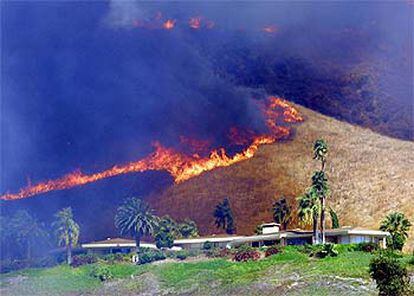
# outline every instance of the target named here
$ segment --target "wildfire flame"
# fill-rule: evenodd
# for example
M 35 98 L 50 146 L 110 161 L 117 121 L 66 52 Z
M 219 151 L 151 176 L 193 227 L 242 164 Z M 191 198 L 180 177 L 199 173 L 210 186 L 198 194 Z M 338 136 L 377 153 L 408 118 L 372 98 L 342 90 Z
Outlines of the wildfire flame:
M 278 27 L 275 25 L 267 25 L 269 26 L 264 26 L 262 29 L 262 31 L 270 34 L 276 33 L 278 31 Z
M 163 28 L 167 30 L 170 30 L 174 28 L 176 21 L 172 19 L 169 19 L 163 23 Z
M 92 174 L 85 174 L 79 171 L 72 172 L 60 178 L 43 182 L 33 185 L 29 183 L 26 187 L 21 189 L 16 193 L 8 193 L 0 196 L 1 200 L 12 200 L 21 199 L 48 192 L 53 191 L 66 189 L 98 181 L 99 180 L 133 172 L 142 172 L 150 170 L 163 171 L 167 171 L 174 179 L 177 184 L 216 168 L 229 166 L 236 163 L 253 157 L 261 145 L 273 143 L 279 139 L 286 137 L 290 134 L 290 128 L 285 126 L 278 125 L 277 120 L 290 123 L 304 121 L 298 111 L 287 102 L 280 98 L 274 97 L 269 97 L 267 101 L 262 106 L 267 125 L 272 135 L 253 135 L 251 131 L 245 133 L 248 137 L 252 137 L 251 144 L 242 151 L 232 156 L 228 156 L 224 148 L 216 149 L 212 151 L 208 157 L 201 157 L 197 154 L 191 155 L 187 155 L 174 149 L 165 147 L 158 142 L 153 143 L 155 149 L 153 153 L 143 159 L 123 165 L 116 165 L 109 169 L 104 171 Z M 235 129 L 229 133 L 237 133 Z M 199 145 L 209 145 L 207 142 Z M 184 142 L 189 140 L 182 138 Z
M 191 17 L 189 21 L 189 24 L 190 28 L 195 29 L 199 29 L 201 26 L 201 17 L 197 16 L 199 17 Z

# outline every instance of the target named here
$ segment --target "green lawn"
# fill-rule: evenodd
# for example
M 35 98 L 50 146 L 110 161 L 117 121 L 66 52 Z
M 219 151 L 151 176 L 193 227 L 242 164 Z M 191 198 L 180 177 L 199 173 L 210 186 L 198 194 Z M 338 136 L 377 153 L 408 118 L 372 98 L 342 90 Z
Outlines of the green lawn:
M 336 257 L 330 257 L 323 259 L 310 258 L 305 254 L 298 252 L 294 247 L 286 247 L 283 252 L 256 262 L 237 263 L 224 259 L 211 259 L 195 262 L 175 262 L 156 264 L 150 264 L 138 266 L 130 264 L 113 264 L 108 266 L 114 278 L 108 283 L 103 283 L 91 276 L 92 265 L 75 268 L 61 266 L 45 269 L 32 269 L 0 275 L 0 295 L 80 295 L 109 295 L 114 294 L 137 295 L 145 289 L 153 286 L 164 291 L 168 291 L 167 295 L 178 295 L 182 293 L 190 295 L 209 295 L 217 293 L 233 295 L 255 295 L 246 291 L 264 283 L 269 286 L 287 288 L 291 289 L 286 295 L 323 295 L 341 294 L 324 285 L 325 279 L 334 279 L 331 281 L 344 281 L 348 288 L 363 283 L 369 283 L 368 265 L 372 255 L 368 253 L 343 251 Z M 299 288 L 289 288 L 297 284 Z M 114 290 L 107 291 L 107 286 Z M 352 293 L 348 295 L 363 295 Z M 271 291 L 267 294 L 262 295 L 272 295 Z M 122 283 L 117 286 L 113 283 Z

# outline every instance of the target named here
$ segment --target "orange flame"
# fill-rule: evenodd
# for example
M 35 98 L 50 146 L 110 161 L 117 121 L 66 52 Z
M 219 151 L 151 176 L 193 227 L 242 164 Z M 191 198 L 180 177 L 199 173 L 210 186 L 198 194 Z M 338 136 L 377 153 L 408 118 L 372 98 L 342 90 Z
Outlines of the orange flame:
M 278 27 L 274 25 L 267 25 L 269 26 L 264 26 L 262 29 L 262 31 L 270 34 L 276 33 L 278 31 Z
M 177 20 L 169 19 L 163 23 L 163 28 L 167 30 L 170 30 L 174 28 L 176 21 Z
M 199 17 L 191 17 L 189 20 L 189 24 L 190 28 L 195 29 L 199 29 L 201 26 L 201 17 L 197 16 Z
M 50 180 L 33 185 L 29 183 L 26 187 L 21 189 L 16 193 L 8 193 L 0 196 L 1 200 L 13 200 L 25 198 L 52 191 L 67 189 L 97 181 L 103 179 L 134 172 L 141 172 L 151 170 L 162 171 L 166 171 L 173 177 L 175 182 L 179 183 L 219 167 L 225 167 L 253 157 L 261 145 L 273 143 L 279 139 L 283 138 L 290 135 L 290 128 L 285 126 L 281 126 L 277 124 L 277 120 L 281 120 L 289 123 L 304 121 L 298 111 L 284 100 L 276 97 L 269 97 L 267 101 L 262 106 L 267 125 L 272 135 L 255 135 L 250 131 L 245 131 L 245 137 L 250 138 L 250 145 L 242 151 L 231 157 L 227 155 L 224 148 L 213 150 L 208 157 L 203 158 L 195 154 L 190 156 L 170 148 L 163 147 L 160 143 L 156 142 L 153 144 L 155 148 L 154 152 L 148 156 L 140 160 L 123 165 L 116 165 L 109 169 L 104 171 L 92 174 L 85 174 L 79 171 L 75 171 L 55 180 Z M 190 141 L 182 137 L 182 141 L 191 143 L 195 145 L 208 145 L 208 142 L 196 141 Z M 236 130 L 231 130 L 230 133 L 238 133 L 238 136 L 243 135 Z M 244 143 L 242 138 L 237 141 Z

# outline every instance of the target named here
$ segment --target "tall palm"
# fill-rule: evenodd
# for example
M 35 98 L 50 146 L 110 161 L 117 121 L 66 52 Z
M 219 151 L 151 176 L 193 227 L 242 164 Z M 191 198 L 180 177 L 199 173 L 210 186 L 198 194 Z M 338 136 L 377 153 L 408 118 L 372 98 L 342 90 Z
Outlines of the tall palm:
M 123 204 L 117 209 L 117 213 L 115 217 L 115 226 L 119 229 L 121 234 L 126 235 L 131 235 L 135 239 L 136 245 L 136 250 L 137 254 L 139 253 L 140 243 L 142 236 L 148 235 L 152 235 L 157 225 L 157 217 L 153 214 L 153 210 L 149 206 L 149 205 L 140 199 L 135 197 L 133 197 L 125 200 Z
M 408 236 L 408 231 L 412 225 L 408 219 L 407 219 L 403 213 L 398 212 L 394 212 L 387 215 L 381 223 L 380 230 L 384 231 L 388 231 L 391 235 L 389 242 L 391 248 L 399 250 L 401 251 Z
M 80 232 L 80 228 L 78 224 L 74 219 L 73 214 L 71 207 L 67 207 L 57 212 L 55 215 L 56 220 L 54 221 L 53 226 L 55 228 L 58 240 L 58 244 L 62 246 L 62 245 L 66 248 L 67 258 L 67 264 L 71 265 L 72 261 L 72 248 L 77 246 L 78 241 Z
M 306 225 L 312 224 L 312 243 L 314 244 L 318 242 L 317 232 L 318 220 L 320 209 L 320 204 L 317 196 L 310 191 L 301 196 L 298 197 L 298 216 L 301 221 Z
M 36 239 L 43 237 L 43 238 L 47 237 L 47 233 L 43 224 L 38 221 L 38 220 L 25 210 L 20 210 L 15 213 L 11 219 L 9 226 L 11 228 L 12 234 L 18 243 L 26 252 L 25 258 L 31 259 L 32 255 L 32 249 Z
M 291 220 L 291 209 L 288 203 L 287 202 L 286 198 L 281 198 L 274 203 L 272 208 L 273 212 L 273 218 L 275 222 L 281 224 L 283 230 L 286 230 L 288 225 Z
M 315 141 L 313 149 L 314 159 L 321 161 L 321 171 L 315 172 L 312 178 L 312 190 L 319 196 L 321 206 L 320 211 L 320 219 L 321 241 L 324 245 L 325 241 L 325 210 L 326 198 L 328 191 L 327 178 L 325 173 L 325 169 L 326 159 L 328 152 L 328 147 L 326 142 L 322 138 Z
M 327 180 L 328 182 L 326 175 L 324 171 L 318 171 L 313 174 L 312 179 L 312 185 L 311 190 L 312 194 L 319 198 L 320 208 L 320 225 L 321 239 L 321 243 L 324 244 L 325 242 L 325 206 L 326 196 L 328 192 L 328 185 Z
M 319 139 L 315 141 L 313 149 L 314 156 L 313 158 L 317 160 L 320 160 L 322 164 L 322 166 L 321 170 L 324 171 L 325 167 L 326 159 L 328 151 L 328 147 L 326 142 L 322 139 Z

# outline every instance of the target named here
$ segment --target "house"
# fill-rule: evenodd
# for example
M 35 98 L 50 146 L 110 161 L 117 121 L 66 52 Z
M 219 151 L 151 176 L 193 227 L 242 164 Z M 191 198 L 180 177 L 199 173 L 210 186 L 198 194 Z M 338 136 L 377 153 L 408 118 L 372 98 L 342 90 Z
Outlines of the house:
M 225 248 L 234 240 L 243 238 L 245 236 L 223 235 L 215 235 L 211 236 L 205 237 L 200 237 L 174 240 L 174 246 L 179 247 L 183 249 L 194 250 L 199 250 L 203 249 L 204 244 L 207 242 L 211 243 L 212 246 L 216 248 Z
M 199 250 L 203 248 L 204 243 L 211 242 L 214 247 L 225 248 L 237 247 L 243 244 L 247 244 L 254 247 L 277 245 L 297 245 L 312 244 L 312 232 L 306 230 L 296 229 L 284 231 L 279 231 L 279 224 L 273 223 L 262 224 L 262 234 L 249 236 L 219 236 L 203 237 L 188 239 L 180 239 L 174 241 L 174 246 L 178 246 L 184 249 Z M 390 234 L 387 232 L 358 228 L 354 228 L 346 226 L 338 229 L 329 229 L 325 231 L 326 242 L 338 244 L 343 244 L 369 242 L 378 243 L 382 248 L 386 248 L 386 238 Z
M 313 232 L 299 229 L 290 230 L 270 233 L 264 233 L 260 235 L 246 236 L 231 242 L 228 247 L 236 247 L 243 244 L 248 244 L 255 247 L 265 246 L 277 244 L 284 245 L 297 245 L 312 244 L 312 233 Z M 390 235 L 388 232 L 345 226 L 337 229 L 327 229 L 325 232 L 326 243 L 344 244 L 368 242 L 378 243 L 382 248 L 386 248 L 386 237 Z
M 170 250 L 179 250 L 183 249 L 194 250 L 202 250 L 205 243 L 208 242 L 215 248 L 230 248 L 239 246 L 245 244 L 255 247 L 278 245 L 297 245 L 312 244 L 312 232 L 307 230 L 296 229 L 280 231 L 280 225 L 276 223 L 261 224 L 262 234 L 249 236 L 225 235 L 215 235 L 204 237 L 200 237 L 174 240 L 174 245 Z M 343 244 L 369 242 L 378 243 L 382 248 L 386 248 L 386 239 L 390 234 L 387 232 L 346 226 L 338 229 L 327 229 L 325 233 L 326 242 L 338 244 Z M 82 244 L 82 248 L 87 249 L 88 252 L 99 254 L 124 253 L 135 251 L 136 247 L 134 240 L 119 238 L 109 238 L 105 240 Z M 142 242 L 141 247 L 156 249 L 155 243 Z
M 107 238 L 106 240 L 98 241 L 82 244 L 82 248 L 86 249 L 88 253 L 98 254 L 102 255 L 109 254 L 117 254 L 115 253 L 127 254 L 136 250 L 136 244 L 134 240 L 122 238 Z M 145 242 L 141 242 L 140 246 L 144 248 L 149 248 L 154 249 L 158 248 L 154 245 L 156 244 Z M 173 250 L 179 250 L 182 248 L 174 247 L 173 246 Z

